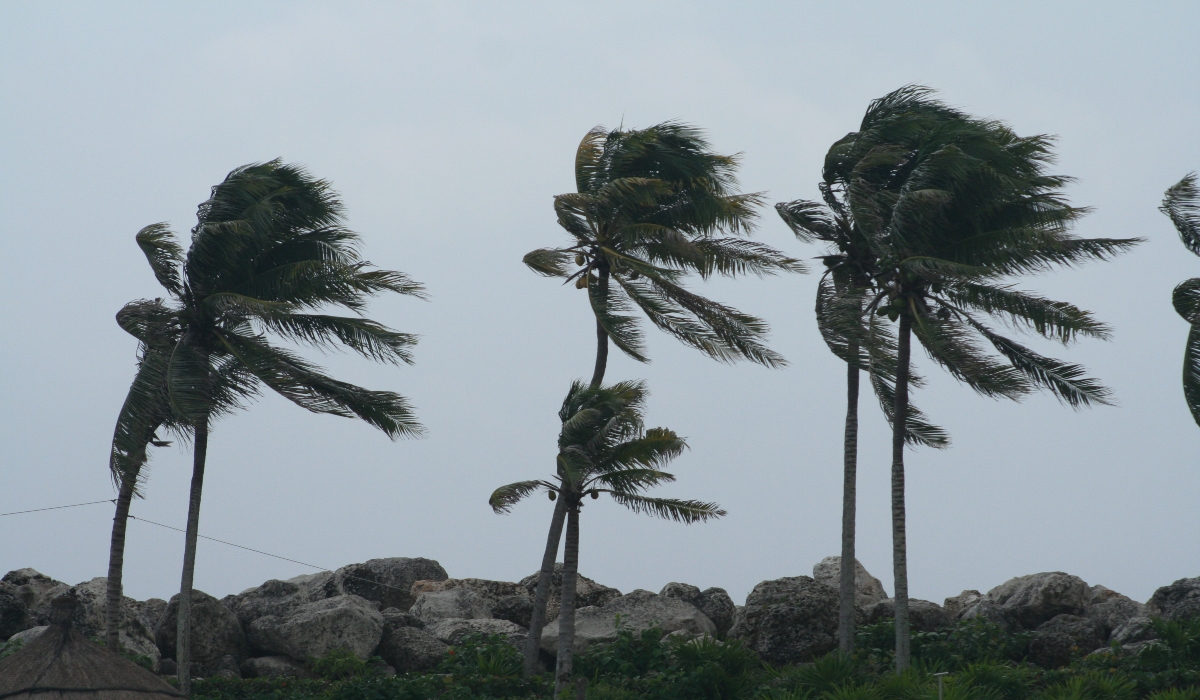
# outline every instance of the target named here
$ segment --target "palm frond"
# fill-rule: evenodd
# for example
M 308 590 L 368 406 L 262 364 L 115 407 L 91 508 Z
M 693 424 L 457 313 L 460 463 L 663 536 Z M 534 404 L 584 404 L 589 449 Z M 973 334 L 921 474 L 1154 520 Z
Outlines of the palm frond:
M 686 524 L 706 521 L 721 517 L 728 514 L 715 503 L 699 501 L 663 498 L 654 498 L 616 491 L 600 490 L 610 494 L 614 501 L 636 513 L 651 515 L 656 517 Z
M 549 484 L 540 480 L 529 480 L 516 482 L 497 488 L 489 498 L 489 504 L 496 514 L 509 514 L 514 505 L 528 496 L 542 489 L 554 490 Z
M 930 447 L 937 449 L 944 449 L 950 446 L 950 435 L 942 428 L 929 422 L 924 413 L 913 404 L 910 393 L 905 424 L 906 429 L 905 440 L 906 444 Z M 869 373 L 869 378 L 874 392 L 889 427 L 894 425 L 895 394 L 894 380 L 876 373 Z
M 1160 210 L 1169 217 L 1177 230 L 1184 245 L 1195 254 L 1200 255 L 1200 187 L 1197 183 L 1197 173 L 1190 173 L 1166 191 Z
M 144 467 L 148 460 L 147 448 L 162 425 L 170 420 L 172 410 L 166 390 L 167 383 L 166 379 L 169 354 L 163 350 L 143 345 L 139 353 L 138 368 L 117 418 L 110 453 L 110 470 L 115 484 L 134 483 L 135 493 L 139 493 L 146 479 Z
M 640 437 L 623 441 L 608 452 L 604 457 L 600 466 L 606 469 L 626 469 L 638 467 L 655 469 L 668 463 L 680 455 L 687 447 L 687 441 L 673 431 L 665 428 L 650 428 Z M 632 424 L 635 429 L 640 428 L 640 416 L 634 424 L 626 418 L 626 425 Z
M 594 278 L 589 278 L 587 291 L 593 312 L 598 322 L 615 345 L 627 355 L 638 362 L 648 362 L 649 358 L 645 355 L 644 335 L 638 325 L 636 318 L 627 314 L 631 307 L 622 291 L 624 284 L 612 285 L 610 276 L 610 284 L 604 287 Z
M 654 468 L 627 468 L 602 472 L 591 479 L 590 483 L 600 484 L 615 491 L 625 493 L 635 493 L 665 483 L 670 483 L 676 481 L 674 475 Z
M 836 220 L 827 207 L 819 203 L 806 200 L 797 200 L 790 202 L 775 204 L 776 211 L 798 239 L 807 243 L 813 243 L 818 241 L 831 242 L 837 241 L 841 233 Z
M 1023 374 L 1011 367 L 997 362 L 980 348 L 967 327 L 953 319 L 943 321 L 921 313 L 912 324 L 912 332 L 932 359 L 980 394 L 987 397 L 1017 399 L 1027 394 L 1031 389 Z
M 530 269 L 541 275 L 549 277 L 566 277 L 569 273 L 568 269 L 569 253 L 563 249 L 543 248 L 532 251 L 524 256 L 523 261 Z
M 116 315 L 117 322 L 120 327 L 146 345 L 154 347 L 172 347 L 179 338 L 181 331 L 181 323 L 178 310 L 167 306 L 159 299 L 153 300 L 137 300 L 127 303 Z
M 332 341 L 336 341 L 369 359 L 394 364 L 413 364 L 414 360 L 410 350 L 417 342 L 417 336 L 392 330 L 370 319 L 324 315 L 288 313 L 275 318 L 261 319 L 265 327 L 285 338 L 326 350 L 336 348 Z
M 1108 340 L 1112 330 L 1106 325 L 1095 320 L 1092 314 L 1066 302 L 1057 302 L 1035 295 L 1015 290 L 1010 287 L 983 285 L 970 282 L 956 282 L 947 287 L 944 292 L 945 297 L 955 303 L 993 315 L 1002 315 L 1011 325 L 1030 329 L 1042 336 L 1066 344 L 1072 342 L 1079 335 Z
M 698 241 L 693 245 L 703 254 L 703 262 L 700 271 L 702 278 L 714 273 L 733 278 L 738 275 L 752 274 L 762 277 L 780 273 L 807 273 L 807 268 L 801 261 L 788 257 L 778 250 L 762 244 L 737 238 L 712 238 Z
M 1184 358 L 1183 369 L 1183 382 L 1185 399 L 1195 422 L 1200 426 L 1200 325 L 1192 325 L 1189 332 Z
M 1180 283 L 1172 292 L 1172 302 L 1177 313 L 1191 324 L 1196 325 L 1200 324 L 1200 278 L 1193 278 Z
M 136 235 L 136 240 L 139 247 L 143 252 L 158 282 L 173 296 L 177 298 L 182 295 L 182 285 L 180 279 L 180 268 L 184 260 L 183 250 L 175 240 L 175 235 L 164 221 L 144 227 Z
M 1013 367 L 1024 374 L 1034 384 L 1047 389 L 1061 401 L 1076 409 L 1096 404 L 1112 406 L 1111 391 L 1094 379 L 1086 376 L 1085 371 L 1081 366 L 1046 357 L 994 332 L 981 324 L 973 322 L 974 326 L 1012 363 Z

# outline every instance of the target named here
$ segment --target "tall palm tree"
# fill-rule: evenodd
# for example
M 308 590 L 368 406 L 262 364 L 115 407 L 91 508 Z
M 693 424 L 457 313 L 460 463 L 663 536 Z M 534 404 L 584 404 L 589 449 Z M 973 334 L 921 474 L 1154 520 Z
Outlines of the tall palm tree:
M 999 333 L 986 322 L 990 318 L 1068 346 L 1081 337 L 1108 338 L 1109 329 L 1080 308 L 1013 288 L 1010 278 L 1092 260 L 1107 260 L 1131 248 L 1141 239 L 1080 239 L 1068 231 L 1087 210 L 1069 206 L 1061 190 L 1071 179 L 1045 173 L 1053 157 L 1049 136 L 1019 137 L 1002 123 L 975 119 L 939 103 L 926 88 L 907 87 L 882 99 L 895 106 L 885 119 L 845 138 L 826 166 L 839 169 L 852 183 L 847 192 L 849 204 L 879 260 L 878 286 L 863 310 L 897 322 L 892 452 L 892 493 L 897 669 L 910 664 L 903 450 L 908 439 L 911 340 L 913 335 L 935 362 L 979 393 L 988 397 L 1017 399 L 1042 388 L 1074 408 L 1110 403 L 1110 392 L 1076 365 L 1044 356 Z M 990 344 L 1002 358 L 989 354 L 983 344 Z
M 1173 292 L 1173 305 L 1177 312 L 1191 324 L 1184 356 L 1183 383 L 1185 400 L 1196 423 L 1200 426 L 1200 278 L 1192 278 L 1178 285 Z M 1167 190 L 1160 210 L 1168 216 L 1178 231 L 1184 245 L 1195 254 L 1200 255 L 1200 188 L 1197 183 L 1197 173 L 1191 173 Z
M 592 128 L 578 145 L 575 163 L 576 192 L 555 196 L 557 220 L 571 238 L 569 246 L 533 250 L 523 260 L 536 273 L 574 283 L 577 289 L 586 289 L 596 326 L 597 347 L 590 387 L 600 387 L 607 368 L 610 341 L 638 362 L 648 362 L 641 327 L 632 309 L 639 308 L 653 325 L 713 358 L 725 362 L 746 359 L 770 367 L 784 366 L 784 359 L 763 344 L 769 326 L 763 320 L 686 290 L 680 282 L 692 272 L 704 279 L 715 274 L 731 277 L 805 271 L 801 263 L 770 247 L 748 240 L 756 221 L 761 195 L 736 193 L 738 156 L 716 154 L 700 130 L 671 120 L 642 130 Z M 566 511 L 562 503 L 555 504 L 546 551 L 539 577 L 525 658 L 525 675 L 534 674 L 553 568 Z
M 562 584 L 556 676 L 556 694 L 569 681 L 572 671 L 572 648 L 574 636 L 575 594 L 578 566 L 579 514 L 586 496 L 596 500 L 602 492 L 630 510 L 688 524 L 720 517 L 726 514 L 715 503 L 643 496 L 642 492 L 658 484 L 673 482 L 675 477 L 661 469 L 686 449 L 685 440 L 666 428 L 643 428 L 644 403 L 648 394 L 644 382 L 623 382 L 608 386 L 592 387 L 576 380 L 571 387 L 559 412 L 561 423 L 555 476 L 547 480 L 521 481 L 497 488 L 489 501 L 496 513 L 508 513 L 518 501 L 543 490 L 557 503 L 566 504 L 567 530 Z
M 394 439 L 422 433 L 406 398 L 388 391 L 372 391 L 333 379 L 294 352 L 270 344 L 266 334 L 321 349 L 345 347 L 375 361 L 410 363 L 415 336 L 397 332 L 363 317 L 314 313 L 327 306 L 343 307 L 360 315 L 368 297 L 385 292 L 422 296 L 422 287 L 401 273 L 374 269 L 358 255 L 359 235 L 343 227 L 344 208 L 326 181 L 315 179 L 299 167 L 276 161 L 234 169 L 201 205 L 186 256 L 165 224 L 144 228 L 137 237 L 155 275 L 171 297 L 171 303 L 137 302 L 126 307 L 122 326 L 152 348 L 164 341 L 149 337 L 150 328 L 168 328 L 170 352 L 157 372 L 169 403 L 172 420 L 185 424 L 193 440 L 194 455 L 178 616 L 178 662 L 181 690 L 190 692 L 190 604 L 209 427 L 214 419 L 245 404 L 263 385 L 309 411 L 363 419 Z M 131 424 L 149 426 L 157 417 L 151 407 Z

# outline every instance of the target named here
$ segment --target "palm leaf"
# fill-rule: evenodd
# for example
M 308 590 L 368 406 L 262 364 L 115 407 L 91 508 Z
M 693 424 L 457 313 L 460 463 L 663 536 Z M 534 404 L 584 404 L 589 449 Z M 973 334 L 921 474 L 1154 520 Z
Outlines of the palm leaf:
M 1183 367 L 1183 382 L 1185 399 L 1195 422 L 1200 426 L 1200 325 L 1192 325 L 1189 331 L 1188 339 L 1185 351 Z
M 552 491 L 556 489 L 542 480 L 530 480 L 512 483 L 498 488 L 494 491 L 489 499 L 489 504 L 496 514 L 509 514 L 514 505 L 526 497 L 544 488 Z
M 649 497 L 609 490 L 599 490 L 602 492 L 609 493 L 613 500 L 636 513 L 652 515 L 656 517 L 686 524 L 702 522 L 721 517 L 728 514 L 714 503 L 688 500 Z
M 561 249 L 542 248 L 532 251 L 524 256 L 523 263 L 535 272 L 544 276 L 553 277 L 565 277 L 569 274 L 568 269 L 569 253 Z
M 1075 408 L 1079 408 L 1095 404 L 1112 405 L 1111 392 L 1096 380 L 1085 376 L 1083 367 L 1043 356 L 1015 342 L 996 333 L 977 322 L 972 323 L 1020 373 L 1021 372 L 1035 384 L 1049 390 L 1060 400 Z
M 180 280 L 180 268 L 184 259 L 183 250 L 174 238 L 174 234 L 166 223 L 161 222 L 144 227 L 136 235 L 137 244 L 146 257 L 157 280 L 171 295 L 178 298 L 182 293 L 182 286 Z
M 1167 190 L 1160 210 L 1169 217 L 1176 228 L 1185 246 L 1195 254 L 1200 255 L 1200 187 L 1198 187 L 1196 173 L 1191 173 Z

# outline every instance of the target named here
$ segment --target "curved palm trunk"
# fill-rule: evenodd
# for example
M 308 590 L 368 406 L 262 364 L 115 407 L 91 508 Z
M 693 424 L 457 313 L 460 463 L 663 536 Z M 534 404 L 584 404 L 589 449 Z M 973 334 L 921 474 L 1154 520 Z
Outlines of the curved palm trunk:
M 892 447 L 893 455 L 891 483 L 893 545 L 895 630 L 895 665 L 898 672 L 910 667 L 910 629 L 906 550 L 905 492 L 904 454 L 908 403 L 908 386 L 911 343 L 911 322 L 907 315 L 902 314 L 899 321 L 898 344 L 898 364 L 896 378 Z
M 844 440 L 844 475 L 841 554 L 839 620 L 839 650 L 847 656 L 853 652 L 855 631 L 856 597 L 855 582 L 857 564 L 855 549 L 856 527 L 856 491 L 858 412 L 860 369 L 847 363 L 847 407 Z M 853 357 L 858 351 L 857 346 L 851 346 L 849 352 Z
M 597 349 L 594 370 L 590 385 L 593 389 L 599 387 L 605 375 L 609 348 L 608 335 L 598 318 L 596 322 L 597 342 Z M 607 299 L 609 280 L 609 271 L 603 267 L 598 270 L 598 289 L 603 298 Z
M 575 599 L 578 563 L 579 525 L 579 504 L 574 504 L 567 509 L 567 529 L 564 556 L 564 567 L 561 591 L 561 604 L 559 616 L 559 631 L 555 683 L 555 695 L 569 684 L 573 668 L 573 656 L 572 652 L 575 628 Z
M 177 645 L 176 659 L 178 670 L 179 689 L 186 695 L 190 695 L 191 689 L 190 665 L 191 619 L 190 612 L 198 533 L 198 526 L 208 439 L 208 422 L 206 418 L 195 424 L 194 461 L 185 538 L 185 548 L 177 622 Z
M 105 639 L 106 647 L 119 652 L 119 629 L 121 617 L 123 558 L 128 515 L 134 491 L 135 480 L 124 478 L 122 482 L 117 500 L 110 545 L 110 559 L 107 577 L 105 618 L 106 634 Z
M 528 677 L 537 674 L 541 638 L 546 621 L 546 611 L 551 587 L 553 570 L 562 535 L 563 526 L 566 515 L 566 499 L 561 497 L 556 500 L 534 599 L 534 606 L 525 650 L 523 674 Z
M 123 478 L 117 501 L 110 544 L 110 559 L 107 577 L 105 618 L 106 634 L 105 639 L 106 647 L 119 652 L 119 629 L 121 617 L 123 558 L 128 515 L 134 491 L 135 479 Z

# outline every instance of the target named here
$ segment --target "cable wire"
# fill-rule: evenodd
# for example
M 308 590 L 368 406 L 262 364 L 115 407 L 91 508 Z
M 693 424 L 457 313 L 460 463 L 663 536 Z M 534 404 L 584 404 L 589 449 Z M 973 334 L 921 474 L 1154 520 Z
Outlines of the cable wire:
M 109 499 L 105 500 L 67 505 L 43 508 L 4 513 L 0 513 L 0 517 L 11 515 L 37 512 L 68 508 L 104 503 L 115 503 L 115 499 Z

